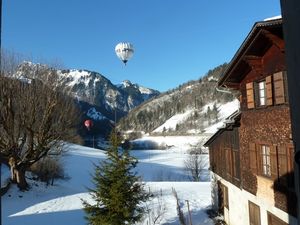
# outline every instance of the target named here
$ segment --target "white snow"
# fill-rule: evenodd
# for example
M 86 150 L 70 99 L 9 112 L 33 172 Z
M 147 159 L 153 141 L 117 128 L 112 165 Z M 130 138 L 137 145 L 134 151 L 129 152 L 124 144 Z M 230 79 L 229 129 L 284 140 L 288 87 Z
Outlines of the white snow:
M 58 70 L 58 74 L 65 79 L 65 78 L 69 78 L 71 80 L 68 82 L 68 86 L 72 87 L 73 86 L 76 84 L 83 83 L 87 87 L 92 79 L 91 74 L 91 72 L 84 70 L 79 70 L 73 69 L 69 71 L 71 72 L 66 73 L 62 73 L 62 71 L 60 70 Z M 94 80 L 94 87 L 96 83 L 97 82 L 101 79 L 98 77 L 97 76 Z
M 218 81 L 219 79 L 215 77 L 211 76 L 212 77 L 208 77 L 208 81 Z
M 264 21 L 268 21 L 273 20 L 280 19 L 283 17 L 280 15 L 278 15 L 276 16 L 264 19 Z
M 90 72 L 83 70 L 79 71 L 79 70 L 72 69 L 74 70 L 70 70 L 70 72 L 65 74 L 66 73 L 62 74 L 61 73 L 59 70 L 61 76 L 68 77 L 72 79 L 73 80 L 68 83 L 69 86 L 73 86 L 78 83 L 83 82 L 84 82 L 85 86 L 88 86 L 89 83 L 91 78 L 90 77 Z
M 218 116 L 219 122 L 213 123 L 213 125 L 209 126 L 206 127 L 204 133 L 207 134 L 214 134 L 218 129 L 219 128 L 223 126 L 224 122 L 225 119 L 237 110 L 238 110 L 240 106 L 239 103 L 238 99 L 236 99 L 232 101 L 224 104 L 217 103 L 215 102 L 211 102 L 207 104 L 202 107 L 201 114 L 203 114 L 207 113 L 208 109 L 212 110 L 215 104 L 218 110 Z M 186 111 L 186 112 L 174 115 L 153 131 L 155 133 L 159 133 L 163 132 L 164 128 L 167 130 L 175 130 L 177 124 L 181 124 L 185 122 L 195 111 L 196 110 L 190 109 Z M 201 131 L 196 129 L 193 129 L 188 131 L 188 133 L 193 134 L 197 134 L 201 133 Z
M 185 153 L 190 149 L 202 147 L 202 144 L 211 136 L 208 134 L 200 134 L 202 135 L 188 136 L 145 136 L 139 139 L 134 140 L 133 143 L 142 144 L 148 145 L 146 144 L 149 143 L 156 143 L 157 146 L 165 146 L 171 148 L 172 148 L 173 151 L 178 152 Z M 167 151 L 170 152 L 170 150 Z
M 218 114 L 220 122 L 214 124 L 206 128 L 204 133 L 211 134 L 212 134 L 216 133 L 218 129 L 222 127 L 224 123 L 224 120 L 240 108 L 240 103 L 238 99 L 236 99 L 223 105 L 217 105 L 219 112 Z M 204 109 L 209 107 L 212 109 L 213 104 L 209 104 L 204 107 Z
M 124 80 L 121 84 L 121 86 L 125 87 L 123 88 L 129 87 L 133 84 L 128 80 Z
M 105 151 L 70 144 L 67 151 L 62 158 L 66 172 L 71 179 L 63 181 L 56 181 L 54 186 L 45 187 L 45 184 L 35 181 L 30 181 L 31 187 L 30 191 L 20 193 L 14 185 L 2 198 L 3 224 L 22 225 L 64 225 L 68 224 L 77 225 L 87 224 L 84 218 L 85 214 L 82 208 L 81 199 L 93 202 L 87 190 L 87 187 L 92 187 L 91 176 L 93 173 L 94 164 L 106 158 Z M 186 217 L 188 216 L 186 199 L 189 201 L 192 216 L 193 224 L 207 224 L 212 225 L 213 223 L 207 216 L 205 211 L 210 205 L 210 184 L 207 170 L 205 181 L 201 182 L 189 182 L 184 171 L 184 160 L 187 156 L 186 151 L 187 147 L 182 145 L 189 143 L 191 145 L 198 143 L 196 137 L 155 137 L 154 140 L 165 139 L 165 143 L 173 143 L 174 147 L 170 150 L 162 150 L 132 151 L 132 154 L 140 160 L 137 169 L 138 174 L 142 177 L 145 182 L 147 190 L 149 189 L 157 196 L 146 204 L 149 209 L 153 209 L 157 207 L 157 203 L 160 198 L 166 208 L 161 221 L 159 224 L 167 224 L 172 225 L 179 224 L 176 211 L 175 197 L 172 194 L 172 188 L 176 189 L 181 205 Z M 149 215 L 145 215 L 145 220 L 139 225 L 146 225 Z M 205 159 L 208 160 L 208 156 L 204 154 Z M 161 192 L 163 197 L 157 197 Z
M 139 90 L 141 94 L 145 94 L 149 95 L 153 93 L 154 92 L 149 89 L 142 86 L 139 86 Z
M 153 132 L 163 132 L 164 128 L 168 130 L 169 129 L 174 130 L 176 129 L 176 125 L 181 123 L 187 119 L 193 111 L 194 110 L 187 110 L 187 111 L 181 114 L 177 114 L 173 116 L 169 119 L 163 124 L 154 130 Z
M 103 120 L 107 118 L 104 116 L 93 107 L 89 109 L 87 113 L 87 116 L 95 120 Z

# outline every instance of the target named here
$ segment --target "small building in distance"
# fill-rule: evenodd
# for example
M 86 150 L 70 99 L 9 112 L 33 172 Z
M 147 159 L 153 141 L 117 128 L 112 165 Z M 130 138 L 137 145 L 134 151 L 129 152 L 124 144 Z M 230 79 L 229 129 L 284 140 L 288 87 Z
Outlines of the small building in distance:
M 285 45 L 283 35 L 282 18 L 256 22 L 250 32 L 234 56 L 218 83 L 219 86 L 239 91 L 240 95 L 240 111 L 236 112 L 228 119 L 223 127 L 206 142 L 205 146 L 209 147 L 210 161 L 210 167 L 213 173 L 213 205 L 222 213 L 227 224 L 234 225 L 276 225 L 297 224 L 297 199 L 294 184 L 294 167 L 293 162 L 294 148 L 292 138 L 290 112 L 288 97 L 288 88 L 286 76 L 285 51 Z

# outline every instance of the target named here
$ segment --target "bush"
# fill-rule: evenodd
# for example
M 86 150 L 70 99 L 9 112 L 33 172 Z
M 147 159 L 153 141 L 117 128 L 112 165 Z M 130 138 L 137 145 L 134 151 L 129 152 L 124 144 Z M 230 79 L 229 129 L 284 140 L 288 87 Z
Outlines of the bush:
M 196 182 L 200 181 L 200 177 L 202 173 L 206 166 L 206 163 L 201 154 L 198 153 L 194 154 L 193 153 L 195 152 L 190 152 L 186 160 L 184 161 L 185 169 L 191 181 L 195 181 Z
M 31 166 L 31 172 L 35 174 L 37 177 L 37 179 L 43 182 L 46 182 L 47 186 L 51 183 L 53 186 L 55 178 L 56 179 L 66 179 L 67 177 L 65 176 L 63 164 L 61 162 L 57 157 L 52 157 L 48 156 L 40 160 Z

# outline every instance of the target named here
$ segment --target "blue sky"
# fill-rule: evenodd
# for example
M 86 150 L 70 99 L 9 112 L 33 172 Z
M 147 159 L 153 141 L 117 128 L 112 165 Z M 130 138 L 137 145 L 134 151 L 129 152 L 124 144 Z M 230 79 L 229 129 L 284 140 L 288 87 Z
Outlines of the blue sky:
M 197 79 L 203 75 L 209 70 L 225 62 L 229 62 L 255 22 L 280 14 L 280 0 L 187 0 L 57 0 L 3 0 L 3 15 L 2 44 L 3 48 L 24 54 L 36 62 L 45 61 L 50 62 L 61 61 L 65 68 L 86 69 L 99 72 L 116 84 L 126 79 L 142 85 L 163 91 L 173 88 L 187 81 Z M 126 67 L 117 58 L 114 51 L 115 45 L 123 41 L 129 41 L 135 46 L 135 54 Z

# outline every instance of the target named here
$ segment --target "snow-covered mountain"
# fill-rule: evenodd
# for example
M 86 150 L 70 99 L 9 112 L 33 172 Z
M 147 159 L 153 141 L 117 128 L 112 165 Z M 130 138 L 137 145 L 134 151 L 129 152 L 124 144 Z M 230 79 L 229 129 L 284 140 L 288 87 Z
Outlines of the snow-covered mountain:
M 227 65 L 223 64 L 210 71 L 204 76 L 198 80 L 188 82 L 174 89 L 160 95 L 142 104 L 133 110 L 119 122 L 119 126 L 120 130 L 127 131 L 127 133 L 133 131 L 158 134 L 161 133 L 174 135 L 208 133 L 213 133 L 218 126 L 222 126 L 222 121 L 239 108 L 239 103 L 236 98 L 235 93 L 231 94 L 220 92 L 216 89 L 218 79 L 221 76 Z
M 137 84 L 132 84 L 130 81 L 126 80 L 119 85 L 112 84 L 111 81 L 99 73 L 87 70 L 67 69 L 65 70 L 56 70 L 62 88 L 67 88 L 70 95 L 76 98 L 82 104 L 84 112 L 87 116 L 95 120 L 101 120 L 107 118 L 114 121 L 115 111 L 118 119 L 119 118 L 125 115 L 131 110 L 147 100 L 160 94 L 158 91 L 149 88 L 143 87 Z M 29 62 L 24 62 L 17 67 L 16 75 L 23 79 L 34 78 L 46 79 L 40 74 L 47 74 L 47 72 L 43 73 L 40 72 L 50 70 L 46 65 L 36 64 Z

